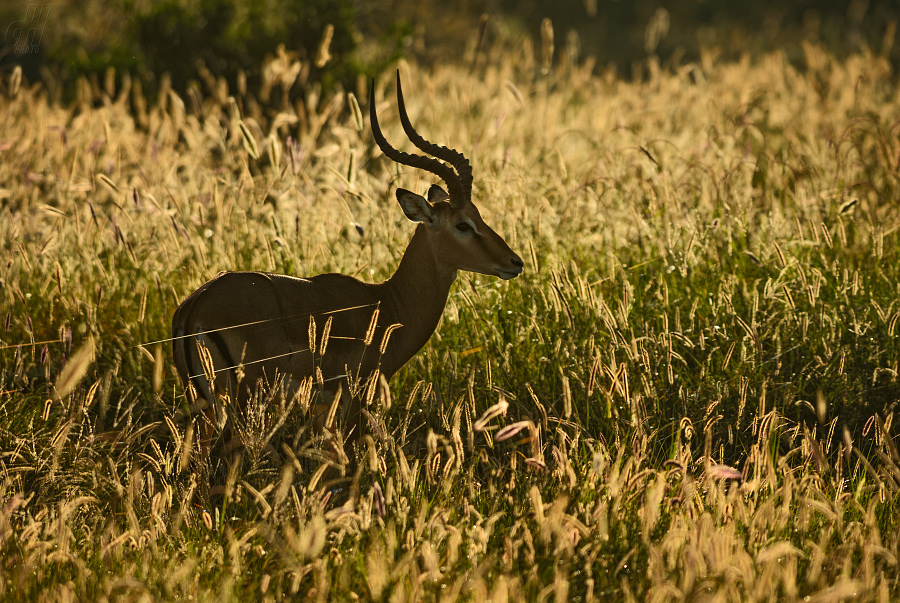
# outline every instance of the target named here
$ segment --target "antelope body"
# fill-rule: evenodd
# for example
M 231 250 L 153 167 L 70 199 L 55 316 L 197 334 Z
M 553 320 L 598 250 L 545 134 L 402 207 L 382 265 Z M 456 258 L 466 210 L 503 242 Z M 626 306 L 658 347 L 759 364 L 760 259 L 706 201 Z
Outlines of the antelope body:
M 404 215 L 418 225 L 395 273 L 382 283 L 370 284 L 342 274 L 322 274 L 306 278 L 259 272 L 225 272 L 203 285 L 182 302 L 172 318 L 174 362 L 182 382 L 213 409 L 218 395 L 243 404 L 261 387 L 270 387 L 282 379 L 292 391 L 311 378 L 320 391 L 335 393 L 340 388 L 345 402 L 349 394 L 358 413 L 358 396 L 352 394 L 379 374 L 388 379 L 422 348 L 436 328 L 459 269 L 512 279 L 523 271 L 523 262 L 484 221 L 471 200 L 471 167 L 462 153 L 427 142 L 415 132 L 406 114 L 398 73 L 397 81 L 398 107 L 403 128 L 416 147 L 436 158 L 404 153 L 392 148 L 381 133 L 377 120 L 373 84 L 370 96 L 370 117 L 374 138 L 384 154 L 397 163 L 429 171 L 444 180 L 450 193 L 433 184 L 425 197 L 401 188 L 395 192 Z M 351 425 L 350 439 L 358 438 L 359 425 Z

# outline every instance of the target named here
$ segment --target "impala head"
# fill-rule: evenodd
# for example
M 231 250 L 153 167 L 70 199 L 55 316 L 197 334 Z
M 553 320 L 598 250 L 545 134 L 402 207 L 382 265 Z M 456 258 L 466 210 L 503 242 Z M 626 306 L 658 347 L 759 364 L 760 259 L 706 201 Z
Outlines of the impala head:
M 443 263 L 457 270 L 463 270 L 496 276 L 505 279 L 516 278 L 523 270 L 523 261 L 509 247 L 503 239 L 484 222 L 477 208 L 471 201 L 472 176 L 470 163 L 462 153 L 430 142 L 421 137 L 412 126 L 405 109 L 398 70 L 397 79 L 398 108 L 402 125 L 410 141 L 421 150 L 433 157 L 405 153 L 394 149 L 385 139 L 378 124 L 374 96 L 374 80 L 370 89 L 370 117 L 374 138 L 385 155 L 397 163 L 423 169 L 441 178 L 447 186 L 447 191 L 437 185 L 432 185 L 427 192 L 427 198 L 405 189 L 398 189 L 396 193 L 399 204 L 407 218 L 420 224 L 420 228 L 427 234 L 430 247 Z

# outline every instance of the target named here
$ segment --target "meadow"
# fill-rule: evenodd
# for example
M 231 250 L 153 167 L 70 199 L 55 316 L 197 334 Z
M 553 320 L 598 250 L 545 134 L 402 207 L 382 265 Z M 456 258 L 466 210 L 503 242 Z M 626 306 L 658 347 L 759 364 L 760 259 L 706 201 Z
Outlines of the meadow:
M 186 295 L 222 270 L 263 270 L 301 276 L 336 271 L 376 282 L 392 274 L 414 229 L 393 201 L 397 185 L 422 193 L 433 180 L 421 171 L 391 165 L 374 145 L 366 116 L 368 85 L 324 95 L 311 86 L 303 99 L 274 112 L 256 101 L 281 94 L 300 70 L 290 55 L 271 60 L 265 90 L 234 90 L 210 75 L 184 96 L 165 87 L 149 98 L 135 79 L 80 80 L 77 100 L 62 107 L 12 75 L 0 95 L 0 466 L 0 599 L 15 600 L 766 601 L 888 601 L 900 598 L 900 461 L 893 421 L 897 412 L 900 304 L 900 88 L 885 56 L 871 51 L 839 60 L 810 43 L 798 58 L 779 53 L 729 63 L 707 50 L 695 64 L 642 63 L 638 79 L 565 59 L 541 66 L 540 53 L 524 41 L 521 48 L 488 51 L 473 65 L 399 66 L 411 120 L 425 137 L 465 152 L 473 162 L 475 199 L 487 221 L 525 260 L 525 274 L 512 281 L 461 273 L 437 331 L 424 349 L 372 397 L 356 470 L 336 489 L 303 405 L 276 395 L 237 420 L 246 447 L 225 472 L 222 497 L 203 496 L 204 463 L 167 342 L 173 310 Z M 391 70 L 375 79 L 382 129 L 404 151 Z

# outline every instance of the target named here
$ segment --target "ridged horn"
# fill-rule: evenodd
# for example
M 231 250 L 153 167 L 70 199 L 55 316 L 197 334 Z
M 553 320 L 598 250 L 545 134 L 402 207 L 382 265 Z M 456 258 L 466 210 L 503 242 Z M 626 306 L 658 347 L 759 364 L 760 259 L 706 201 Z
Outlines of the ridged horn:
M 371 126 L 374 138 L 379 147 L 386 156 L 397 163 L 425 170 L 441 178 L 447 185 L 451 199 L 451 203 L 455 205 L 465 203 L 469 200 L 469 194 L 463 185 L 460 177 L 453 168 L 434 158 L 403 152 L 396 149 L 388 143 L 381 130 L 378 122 L 374 95 L 375 83 L 374 78 L 371 83 L 369 101 Z M 471 186 L 471 170 L 465 157 L 455 151 L 430 143 L 419 135 L 413 128 L 406 115 L 399 83 L 399 71 L 398 74 L 398 97 L 403 127 L 411 141 L 420 149 L 451 162 L 455 168 L 456 164 L 450 159 L 448 153 L 453 153 L 456 161 L 468 168 L 469 180 L 469 191 Z M 428 150 L 436 148 L 437 152 Z
M 419 135 L 413 127 L 406 111 L 402 90 L 400 74 L 398 69 L 397 78 L 398 110 L 402 126 L 410 141 L 421 150 L 439 159 L 450 163 L 456 171 L 463 194 L 462 200 L 467 202 L 471 200 L 472 172 L 470 162 L 462 153 L 450 148 L 432 143 Z M 451 201 L 453 196 L 451 192 Z

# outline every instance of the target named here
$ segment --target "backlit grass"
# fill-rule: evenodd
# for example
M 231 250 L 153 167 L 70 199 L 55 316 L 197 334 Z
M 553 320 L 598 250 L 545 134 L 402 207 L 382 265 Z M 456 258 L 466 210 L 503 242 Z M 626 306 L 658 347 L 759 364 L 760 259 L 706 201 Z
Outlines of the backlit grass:
M 374 400 L 355 476 L 333 492 L 301 405 L 279 400 L 239 419 L 247 447 L 225 476 L 225 496 L 205 501 L 195 434 L 170 357 L 170 320 L 179 301 L 220 270 L 261 270 L 303 275 L 339 271 L 375 281 L 391 274 L 413 230 L 392 198 L 397 185 L 423 192 L 432 181 L 427 174 L 387 163 L 357 109 L 365 88 L 270 115 L 219 86 L 185 98 L 82 83 L 81 101 L 69 107 L 49 106 L 40 90 L 8 86 L 0 102 L 0 235 L 5 259 L 0 271 L 0 573 L 3 600 L 200 599 L 416 600 L 887 601 L 897 598 L 899 456 L 892 424 L 898 399 L 900 88 L 885 59 L 868 54 L 840 62 L 808 45 L 802 71 L 776 53 L 758 62 L 718 63 L 714 54 L 667 71 L 650 62 L 639 84 L 570 64 L 538 78 L 528 49 L 486 55 L 477 68 L 400 66 L 412 121 L 427 138 L 465 151 L 475 166 L 474 198 L 488 221 L 527 262 L 524 276 L 507 283 L 479 275 L 460 275 L 436 335 Z M 400 146 L 391 73 L 376 81 L 385 134 Z

